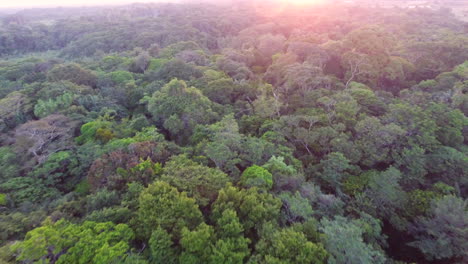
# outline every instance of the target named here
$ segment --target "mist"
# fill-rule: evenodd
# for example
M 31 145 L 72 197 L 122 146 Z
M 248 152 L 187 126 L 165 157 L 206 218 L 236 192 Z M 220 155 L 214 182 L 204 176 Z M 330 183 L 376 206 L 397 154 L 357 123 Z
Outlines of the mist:
M 57 0 L 20 0 L 16 1 L 0 1 L 0 8 L 22 8 L 49 7 L 61 7 L 65 6 L 69 7 L 88 6 L 119 5 L 131 4 L 136 2 L 141 3 L 180 3 L 185 0 L 141 0 L 137 1 L 125 0 L 101 0 L 97 1 L 93 0 L 69 0 L 65 1 Z

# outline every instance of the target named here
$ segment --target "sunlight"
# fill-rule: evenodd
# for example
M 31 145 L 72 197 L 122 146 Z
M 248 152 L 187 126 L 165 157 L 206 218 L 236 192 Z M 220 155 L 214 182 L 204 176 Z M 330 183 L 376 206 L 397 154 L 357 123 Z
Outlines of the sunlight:
M 278 1 L 282 2 L 286 4 L 289 4 L 298 6 L 303 5 L 312 5 L 321 4 L 325 3 L 326 0 L 280 0 Z
M 265 17 L 274 17 L 284 13 L 285 12 L 297 12 L 298 10 L 307 9 L 306 7 L 318 6 L 326 4 L 330 0 L 271 0 L 271 2 L 266 1 L 262 0 L 257 0 L 255 5 L 257 13 Z M 273 5 L 267 3 L 271 3 L 272 2 L 277 3 Z

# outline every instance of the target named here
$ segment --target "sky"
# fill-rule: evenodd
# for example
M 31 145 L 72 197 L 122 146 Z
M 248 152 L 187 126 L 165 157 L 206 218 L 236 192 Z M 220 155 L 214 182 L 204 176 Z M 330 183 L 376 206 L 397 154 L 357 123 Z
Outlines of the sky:
M 42 7 L 75 6 L 85 6 L 108 5 L 112 5 L 127 4 L 137 2 L 141 3 L 146 2 L 210 2 L 234 2 L 237 0 L 0 0 L 0 8 L 23 8 Z M 249 0 L 252 1 L 276 1 L 284 3 L 294 4 L 319 3 L 327 1 L 328 0 Z
M 22 8 L 35 7 L 39 7 L 43 6 L 45 7 L 68 6 L 85 6 L 83 5 L 91 6 L 100 5 L 119 4 L 123 4 L 135 2 L 176 2 L 180 0 L 0 0 L 0 8 L 15 8 L 19 7 Z

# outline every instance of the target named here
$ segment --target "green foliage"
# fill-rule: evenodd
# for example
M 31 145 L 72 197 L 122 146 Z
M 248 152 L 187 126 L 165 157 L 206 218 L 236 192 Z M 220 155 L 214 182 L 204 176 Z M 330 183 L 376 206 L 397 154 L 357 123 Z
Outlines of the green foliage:
M 35 203 L 49 199 L 58 197 L 61 193 L 54 187 L 49 187 L 41 180 L 36 179 L 31 177 L 16 177 L 10 179 L 7 181 L 0 184 L 0 189 L 11 197 L 12 201 L 18 204 L 26 201 L 30 202 Z
M 101 139 L 107 140 L 106 142 L 111 139 L 113 138 L 112 131 L 110 131 L 108 127 L 112 126 L 110 121 L 102 120 L 95 120 L 97 121 L 92 121 L 82 125 L 81 130 L 80 128 L 81 135 L 76 138 L 76 142 L 79 144 L 83 144 L 87 142 L 93 141 L 98 138 L 99 135 L 104 137 Z M 100 133 L 98 136 L 98 129 Z
M 267 190 L 271 189 L 273 185 L 273 181 L 272 174 L 265 169 L 256 165 L 255 165 L 248 168 L 242 173 L 241 178 L 241 182 L 243 186 L 248 187 L 256 187 L 260 189 L 267 189 Z
M 252 232 L 260 227 L 265 223 L 269 221 L 273 221 L 278 218 L 281 204 L 281 201 L 270 194 L 261 192 L 255 187 L 248 189 L 241 189 L 231 186 L 227 186 L 219 192 L 217 200 L 212 204 L 212 218 L 216 219 L 220 218 L 225 210 L 232 210 L 236 212 L 244 229 L 247 233 Z
M 222 212 L 222 214 L 220 217 L 216 219 L 217 235 L 221 238 L 223 238 L 238 237 L 243 235 L 244 228 L 243 227 L 239 221 L 236 211 L 235 211 L 231 209 L 227 209 Z
M 161 177 L 161 180 L 165 181 L 175 187 L 180 191 L 186 192 L 188 196 L 194 198 L 200 206 L 207 206 L 216 199 L 218 191 L 224 187 L 229 180 L 228 176 L 220 170 L 207 167 L 199 164 L 189 159 L 185 155 L 181 155 L 170 158 L 172 159 L 164 166 L 164 173 Z
M 343 185 L 343 189 L 345 193 L 350 194 L 355 196 L 356 195 L 361 192 L 368 186 L 370 178 L 373 174 L 377 173 L 374 171 L 368 171 L 358 176 L 353 175 L 348 177 L 344 182 Z
M 116 225 L 110 222 L 105 223 L 85 222 L 81 225 L 76 225 L 63 220 L 53 223 L 49 219 L 44 222 L 44 225 L 29 232 L 23 242 L 19 242 L 12 246 L 13 250 L 17 251 L 18 255 L 17 259 L 23 261 L 38 261 L 42 259 L 48 262 L 55 261 L 58 263 L 108 263 L 125 257 L 129 247 L 128 243 L 133 237 L 133 231 L 127 226 L 122 224 Z
M 64 94 L 53 99 L 50 99 L 46 101 L 40 100 L 38 100 L 38 101 L 34 108 L 34 113 L 36 117 L 41 118 L 45 117 L 58 111 L 64 110 L 69 108 L 73 102 L 74 98 L 74 95 L 70 93 L 64 93 Z
M 385 263 L 385 258 L 382 253 L 374 249 L 363 241 L 363 231 L 359 226 L 352 222 L 350 222 L 345 218 L 338 216 L 333 220 L 323 219 L 321 222 L 322 227 L 320 229 L 325 235 L 325 248 L 330 255 L 327 263 Z
M 131 211 L 128 207 L 112 206 L 114 207 L 108 207 L 98 210 L 93 211 L 86 216 L 84 220 L 91 221 L 97 221 L 104 222 L 102 221 L 117 223 L 128 223 L 131 219 L 131 218 L 134 213 L 135 212 Z
M 272 156 L 262 167 L 272 174 L 273 178 L 273 182 L 275 189 L 280 189 L 287 188 L 291 181 L 301 182 L 303 180 L 303 176 L 299 173 L 297 171 L 294 167 L 285 163 L 284 157 L 278 156 Z
M 85 85 L 93 87 L 96 86 L 97 79 L 96 75 L 87 69 L 83 69 L 80 65 L 72 63 L 73 64 L 67 64 L 65 65 L 61 64 L 57 65 L 52 69 L 48 72 L 47 77 L 48 80 L 53 82 L 62 81 L 69 81 L 75 83 L 79 85 Z
M 159 71 L 163 66 L 163 65 L 169 61 L 168 59 L 159 58 L 157 59 L 151 59 L 149 63 L 148 70 L 151 71 Z
M 192 41 L 183 41 L 168 46 L 163 49 L 159 52 L 159 56 L 163 58 L 173 58 L 176 54 L 185 50 L 195 50 L 200 49 L 200 46 L 196 43 Z
M 210 257 L 210 263 L 230 263 L 237 264 L 243 263 L 246 258 L 250 253 L 248 246 L 250 240 L 243 237 L 239 237 L 237 238 L 233 238 L 221 239 L 216 242 L 213 248 L 213 251 Z
M 39 180 L 48 187 L 57 189 L 64 192 L 69 192 L 77 184 L 78 178 L 81 172 L 79 166 L 79 162 L 73 152 L 67 151 L 62 151 L 51 154 L 45 162 L 39 166 L 34 169 L 29 175 L 31 177 Z
M 161 91 L 154 93 L 152 97 L 146 99 L 147 101 L 148 111 L 152 114 L 155 121 L 162 124 L 163 127 L 168 130 L 172 138 L 179 142 L 185 142 L 190 135 L 197 124 L 205 124 L 211 122 L 217 118 L 217 114 L 213 110 L 211 106 L 212 104 L 209 99 L 202 95 L 198 89 L 193 87 L 187 87 L 186 82 L 174 79 L 163 87 Z
M 409 211 L 408 213 L 413 217 L 417 215 L 423 215 L 430 209 L 431 201 L 436 198 L 440 198 L 440 195 L 432 191 L 425 191 L 418 189 L 408 193 L 408 202 L 407 207 Z
M 397 228 L 402 229 L 405 225 L 405 220 L 403 220 L 399 212 L 403 210 L 407 201 L 407 194 L 402 188 L 399 182 L 402 177 L 401 171 L 391 167 L 384 172 L 371 174 L 367 188 L 364 192 L 364 197 L 366 197 L 371 204 L 367 211 L 368 212 L 373 215 L 377 214 L 381 217 L 386 219 Z
M 117 85 L 122 85 L 130 81 L 132 81 L 134 80 L 133 76 L 130 72 L 124 71 L 115 71 L 110 73 L 110 77 L 113 82 Z
M 152 233 L 149 240 L 150 258 L 152 262 L 159 263 L 168 263 L 168 264 L 177 262 L 176 252 L 173 246 L 172 238 L 170 234 L 166 231 L 160 227 L 157 227 Z
M 119 198 L 117 192 L 113 191 L 108 191 L 107 189 L 103 189 L 95 193 L 88 196 L 87 195 L 86 208 L 88 212 L 90 212 L 108 207 L 115 205 L 119 203 Z
M 192 64 L 186 63 L 179 59 L 172 59 L 160 65 L 162 66 L 158 71 L 153 74 L 153 80 L 162 80 L 165 82 L 169 82 L 174 79 L 177 79 L 187 81 L 191 80 L 194 77 L 199 78 L 202 74 L 201 70 Z
M 283 192 L 279 196 L 283 202 L 283 206 L 282 211 L 286 221 L 289 222 L 294 222 L 306 220 L 312 217 L 313 213 L 313 209 L 308 200 L 301 196 L 299 192 L 292 194 L 288 192 Z
M 439 180 L 447 184 L 455 186 L 457 184 L 464 187 L 468 185 L 468 179 L 463 175 L 467 175 L 468 171 L 468 156 L 465 154 L 453 148 L 449 147 L 442 147 L 435 150 L 428 158 L 428 167 L 431 172 L 439 175 Z
M 180 241 L 181 246 L 183 250 L 179 258 L 179 263 L 191 263 L 198 264 L 207 263 L 210 257 L 212 249 L 212 245 L 214 238 L 214 231 L 212 227 L 202 222 L 195 230 L 189 231 L 186 227 L 182 231 L 182 237 Z
M 423 252 L 427 260 L 438 259 L 443 259 L 455 261 L 461 261 L 467 257 L 468 245 L 466 238 L 468 234 L 467 224 L 468 214 L 466 201 L 458 197 L 448 195 L 436 201 L 432 202 L 428 217 L 419 217 L 411 230 L 417 239 L 409 245 L 417 248 Z
M 147 185 L 153 181 L 159 176 L 161 175 L 163 171 L 161 163 L 154 163 L 149 156 L 145 161 L 141 157 L 139 163 L 127 170 L 121 168 L 117 168 L 117 173 L 123 177 L 124 182 L 138 182 Z
M 331 187 L 339 192 L 341 191 L 342 180 L 346 177 L 346 170 L 350 168 L 349 161 L 342 153 L 336 152 L 332 152 L 325 157 L 320 163 L 322 167 L 322 171 L 321 178 L 331 186 Z
M 0 193 L 0 206 L 6 206 L 7 204 L 7 198 L 6 194 Z
M 180 238 L 184 227 L 192 229 L 199 225 L 202 221 L 202 215 L 194 199 L 187 197 L 186 193 L 177 191 L 177 189 L 162 181 L 156 181 L 141 192 L 139 197 L 138 220 L 138 236 L 147 239 L 150 237 L 154 229 L 159 226 L 171 234 L 176 238 Z
M 455 0 L 422 10 L 407 9 L 402 1 L 394 1 L 396 7 L 373 7 L 371 25 L 362 6 L 327 4 L 302 8 L 314 18 L 289 6 L 269 2 L 268 9 L 282 12 L 253 12 L 250 3 L 230 5 L 162 5 L 140 4 L 118 7 L 36 9 L 0 15 L 0 263 L 14 263 L 325 263 L 410 263 L 419 262 L 466 263 L 466 195 L 468 191 L 468 62 L 467 35 Z
M 327 256 L 327 252 L 321 244 L 316 244 L 308 241 L 304 235 L 291 229 L 281 229 L 283 230 L 278 230 L 271 234 L 267 237 L 260 240 L 256 247 L 256 255 L 253 257 L 255 262 L 264 263 L 291 263 L 326 263 Z
M 20 124 L 24 122 L 28 115 L 31 111 L 33 107 L 31 103 L 32 99 L 20 92 L 17 91 L 9 93 L 6 97 L 0 99 L 0 131 L 6 131 L 15 127 Z
M 218 239 L 214 245 L 210 259 L 211 263 L 243 263 L 244 259 L 250 254 L 249 245 L 251 241 L 247 238 L 244 237 L 243 233 L 244 229 L 237 216 L 236 211 L 227 208 L 217 220 L 216 218 L 216 234 Z
M 18 159 L 17 155 L 10 147 L 4 146 L 5 147 L 0 147 L 0 170 L 2 173 L 0 177 L 0 182 L 2 182 L 10 178 L 12 178 L 18 175 L 19 175 L 19 164 L 17 163 Z

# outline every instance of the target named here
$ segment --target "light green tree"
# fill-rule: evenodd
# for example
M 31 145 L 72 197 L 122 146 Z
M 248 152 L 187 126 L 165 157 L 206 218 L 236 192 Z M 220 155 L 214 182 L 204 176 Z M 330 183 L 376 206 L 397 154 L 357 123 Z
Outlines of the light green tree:
M 187 197 L 186 192 L 179 192 L 176 188 L 171 186 L 167 183 L 162 181 L 157 181 L 148 186 L 140 195 L 139 200 L 139 208 L 137 214 L 138 215 L 139 231 L 138 235 L 145 239 L 149 239 L 154 229 L 159 226 L 173 236 L 175 240 L 179 239 L 183 228 L 185 227 L 191 230 L 197 226 L 202 222 L 202 215 L 194 199 Z

